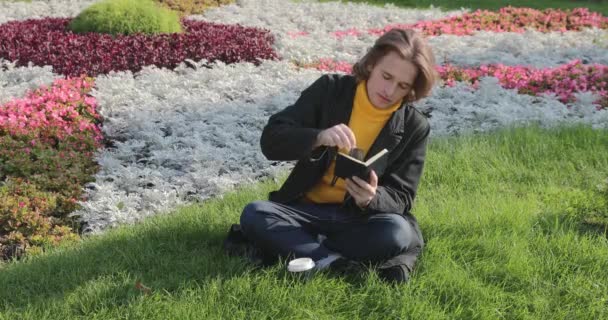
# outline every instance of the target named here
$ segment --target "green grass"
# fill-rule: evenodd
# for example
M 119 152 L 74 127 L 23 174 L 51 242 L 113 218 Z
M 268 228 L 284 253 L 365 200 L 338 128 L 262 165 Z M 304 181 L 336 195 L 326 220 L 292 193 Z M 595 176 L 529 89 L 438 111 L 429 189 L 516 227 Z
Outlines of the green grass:
M 394 286 L 380 282 L 372 271 L 359 277 L 342 278 L 329 274 L 320 274 L 307 283 L 294 282 L 278 267 L 256 271 L 239 258 L 229 258 L 222 253 L 221 244 L 229 225 L 237 221 L 243 206 L 252 200 L 265 198 L 266 192 L 278 186 L 272 182 L 262 183 L 202 204 L 181 208 L 174 214 L 153 217 L 136 226 L 126 226 L 87 239 L 76 245 L 61 247 L 25 260 L 0 265 L 0 319 L 188 319 L 497 319 L 604 319 L 608 317 L 608 279 L 607 196 L 596 189 L 608 176 L 608 132 L 576 127 L 547 130 L 531 127 L 505 130 L 493 134 L 434 139 L 429 147 L 426 166 L 414 212 L 419 220 L 427 245 L 411 281 L 406 285 Z M 590 213 L 603 217 L 594 227 L 581 223 Z M 135 288 L 137 280 L 150 288 L 150 294 Z
M 608 16 L 608 1 L 604 0 L 539 0 L 535 1 L 523 0 L 392 0 L 388 1 L 382 0 L 349 0 L 345 2 L 366 2 L 370 4 L 383 5 L 387 3 L 391 3 L 401 7 L 420 8 L 428 8 L 431 4 L 436 7 L 440 7 L 444 9 L 453 9 L 468 8 L 473 10 L 480 9 L 496 10 L 510 5 L 516 7 L 528 7 L 538 9 L 554 8 L 569 9 L 580 7 L 585 7 L 592 11 L 598 12 L 605 16 Z

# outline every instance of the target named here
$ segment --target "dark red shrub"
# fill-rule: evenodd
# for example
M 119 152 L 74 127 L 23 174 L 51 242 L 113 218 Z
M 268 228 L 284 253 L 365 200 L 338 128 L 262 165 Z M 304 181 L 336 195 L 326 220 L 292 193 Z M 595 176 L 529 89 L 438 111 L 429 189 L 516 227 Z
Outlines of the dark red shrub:
M 17 61 L 17 65 L 24 66 L 31 62 L 38 66 L 51 65 L 56 73 L 72 76 L 105 74 L 111 71 L 140 71 L 144 66 L 151 65 L 173 69 L 187 58 L 196 61 L 204 59 L 210 62 L 218 60 L 228 64 L 238 62 L 249 62 L 257 64 L 263 59 L 278 59 L 277 55 L 272 46 L 274 39 L 269 31 L 235 25 L 222 25 L 199 21 L 182 20 L 185 30 L 184 34 L 144 35 L 140 34 L 114 37 L 110 35 L 93 33 L 83 34 L 74 34 L 66 28 L 71 19 L 59 18 L 45 18 L 20 21 L 13 21 L 0 25 L 0 58 L 12 61 Z

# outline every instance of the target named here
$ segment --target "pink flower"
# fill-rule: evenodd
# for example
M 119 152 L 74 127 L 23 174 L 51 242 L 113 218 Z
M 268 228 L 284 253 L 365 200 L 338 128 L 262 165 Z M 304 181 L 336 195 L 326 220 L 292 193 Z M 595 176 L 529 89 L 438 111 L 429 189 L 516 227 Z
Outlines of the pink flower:
M 290 31 L 286 34 L 292 38 L 296 38 L 304 36 L 308 36 L 309 34 L 308 32 L 304 31 Z
M 339 39 L 349 36 L 357 36 L 363 33 L 375 35 L 380 35 L 393 28 L 413 28 L 419 30 L 429 37 L 443 34 L 469 35 L 479 30 L 498 32 L 524 32 L 526 27 L 545 32 L 575 30 L 593 27 L 604 29 L 608 29 L 608 17 L 603 17 L 600 13 L 591 12 L 586 8 L 577 8 L 572 10 L 548 9 L 541 11 L 535 9 L 506 7 L 496 12 L 485 10 L 479 10 L 457 17 L 453 17 L 432 21 L 422 21 L 411 24 L 396 24 L 377 29 L 360 30 L 356 29 L 339 30 L 332 33 Z
M 97 139 L 100 132 L 92 129 L 95 125 L 81 115 L 78 110 L 86 110 L 87 115 L 97 119 L 101 117 L 95 112 L 96 106 L 96 100 L 86 94 L 92 89 L 91 85 L 86 86 L 82 84 L 91 84 L 89 80 L 85 81 L 84 78 L 57 79 L 50 88 L 43 87 L 28 93 L 25 98 L 12 100 L 0 107 L 0 129 L 4 129 L 14 135 L 25 134 L 36 136 L 46 135 L 50 134 L 59 137 L 69 136 L 76 130 L 83 128 Z M 32 139 L 31 143 L 34 147 L 37 141 Z
M 608 108 L 608 91 L 606 86 L 608 75 L 608 66 L 599 64 L 589 65 L 582 65 L 577 59 L 567 64 L 555 68 L 539 69 L 523 66 L 505 66 L 501 64 L 489 65 L 483 65 L 473 68 L 463 68 L 449 64 L 437 66 L 437 71 L 443 80 L 443 84 L 447 86 L 454 86 L 456 81 L 469 82 L 475 89 L 478 84 L 478 79 L 483 76 L 492 76 L 497 78 L 503 87 L 511 89 L 517 89 L 521 93 L 536 95 L 544 93 L 553 93 L 564 103 L 573 101 L 575 92 L 591 91 L 601 96 L 596 102 L 599 108 Z M 337 71 L 348 73 L 352 72 L 352 66 L 344 62 L 337 62 L 330 59 L 321 59 L 315 66 L 318 70 L 333 72 Z

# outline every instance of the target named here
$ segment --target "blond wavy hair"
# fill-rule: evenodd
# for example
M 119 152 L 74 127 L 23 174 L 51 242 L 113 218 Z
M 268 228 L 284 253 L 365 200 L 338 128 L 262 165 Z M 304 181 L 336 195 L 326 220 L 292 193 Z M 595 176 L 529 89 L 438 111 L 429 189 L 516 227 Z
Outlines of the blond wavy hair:
M 398 53 L 402 58 L 411 62 L 418 67 L 419 71 L 417 76 L 413 84 L 411 91 L 405 100 L 409 102 L 414 102 L 429 95 L 434 85 L 439 78 L 436 68 L 435 58 L 430 46 L 427 43 L 421 34 L 411 29 L 392 29 L 381 36 L 376 40 L 373 46 L 353 67 L 352 74 L 360 81 L 367 80 L 373 67 L 377 62 L 391 51 Z

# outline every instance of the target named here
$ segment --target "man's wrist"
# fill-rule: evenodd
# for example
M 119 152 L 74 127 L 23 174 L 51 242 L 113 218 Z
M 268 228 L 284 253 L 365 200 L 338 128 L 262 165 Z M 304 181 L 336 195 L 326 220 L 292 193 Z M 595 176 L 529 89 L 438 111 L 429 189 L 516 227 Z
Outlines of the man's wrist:
M 358 206 L 363 210 L 367 210 L 372 202 L 376 196 L 376 194 L 374 194 L 374 196 L 369 199 L 364 205 L 365 206 Z
M 363 210 L 366 210 L 371 202 L 371 199 L 369 200 L 364 204 L 360 205 L 360 204 L 355 202 L 358 207 Z
M 321 146 L 322 145 L 320 141 L 320 136 L 321 132 L 319 132 L 316 136 L 315 140 L 312 146 L 312 150 L 313 150 Z

